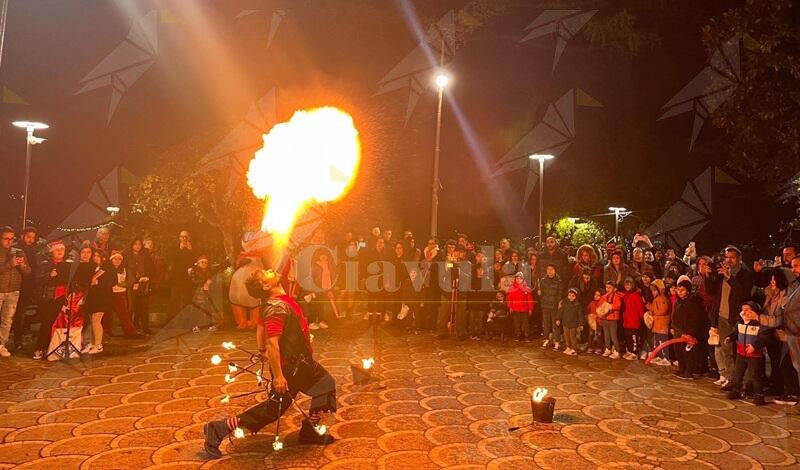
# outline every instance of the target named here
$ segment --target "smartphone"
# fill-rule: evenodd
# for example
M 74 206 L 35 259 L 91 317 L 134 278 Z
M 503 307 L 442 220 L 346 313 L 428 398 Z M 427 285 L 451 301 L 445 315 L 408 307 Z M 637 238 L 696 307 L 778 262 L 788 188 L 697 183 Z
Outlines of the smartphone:
M 357 245 L 359 249 L 363 249 L 366 248 L 366 242 L 364 241 L 359 241 L 358 240 Z

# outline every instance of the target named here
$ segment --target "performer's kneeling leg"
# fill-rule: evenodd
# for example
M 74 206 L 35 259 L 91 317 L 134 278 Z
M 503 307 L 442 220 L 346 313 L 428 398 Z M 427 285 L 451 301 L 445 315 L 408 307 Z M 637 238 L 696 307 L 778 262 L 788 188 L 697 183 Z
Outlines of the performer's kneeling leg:
M 308 419 L 303 422 L 299 435 L 300 442 L 311 444 L 327 444 L 333 442 L 334 438 L 328 434 L 324 427 L 319 426 L 322 414 L 328 412 L 335 412 L 337 408 L 336 399 L 336 385 L 332 376 L 318 363 L 314 363 L 309 370 L 310 374 L 308 381 L 310 385 L 300 390 L 305 394 L 311 397 L 310 409 Z
M 255 433 L 265 426 L 279 419 L 291 406 L 293 401 L 293 395 L 288 393 L 281 395 L 273 395 L 265 401 L 254 406 L 237 416 L 226 419 L 209 422 L 204 426 L 205 442 L 204 447 L 207 453 L 214 458 L 218 458 L 222 455 L 219 449 L 222 440 L 239 428 L 244 428 Z

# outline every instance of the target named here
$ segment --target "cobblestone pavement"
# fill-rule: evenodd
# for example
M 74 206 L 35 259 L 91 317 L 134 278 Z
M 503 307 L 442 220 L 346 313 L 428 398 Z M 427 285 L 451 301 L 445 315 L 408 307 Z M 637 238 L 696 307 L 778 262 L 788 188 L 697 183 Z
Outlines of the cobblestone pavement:
M 228 339 L 254 348 L 253 333 L 241 332 L 198 333 L 174 337 L 164 331 L 145 343 L 120 340 L 109 346 L 106 355 L 69 364 L 36 362 L 22 358 L 0 360 L 0 468 L 184 469 L 253 468 L 485 468 L 718 468 L 723 469 L 797 467 L 800 453 L 800 417 L 792 408 L 773 405 L 756 407 L 742 401 L 727 401 L 708 380 L 687 383 L 673 379 L 663 367 L 647 368 L 640 362 L 612 361 L 595 356 L 570 357 L 525 343 L 435 341 L 431 335 L 412 336 L 357 324 L 316 333 L 316 356 L 338 380 L 340 411 L 327 423 L 338 442 L 324 448 L 298 445 L 297 434 L 302 417 L 293 408 L 282 421 L 281 430 L 287 445 L 277 454 L 270 449 L 276 427 L 269 426 L 256 435 L 223 444 L 224 458 L 208 461 L 202 450 L 202 423 L 238 412 L 256 401 L 255 395 L 220 403 L 224 395 L 255 390 L 255 378 L 241 377 L 229 385 L 224 381 L 228 359 L 246 357 L 241 351 L 224 351 L 219 345 Z M 530 423 L 530 392 L 544 385 L 557 400 L 555 423 L 537 425 L 509 433 L 508 427 Z M 348 365 L 370 355 L 376 358 L 377 382 L 353 386 Z M 223 355 L 223 363 L 213 367 L 209 359 L 214 353 Z

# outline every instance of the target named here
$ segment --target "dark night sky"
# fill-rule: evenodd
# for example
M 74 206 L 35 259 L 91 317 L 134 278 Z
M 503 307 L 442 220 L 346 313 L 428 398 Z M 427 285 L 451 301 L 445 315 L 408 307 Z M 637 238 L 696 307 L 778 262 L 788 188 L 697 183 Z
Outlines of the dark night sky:
M 343 206 L 346 211 L 367 220 L 427 232 L 436 91 L 425 89 L 407 126 L 403 121 L 409 90 L 376 95 L 379 80 L 416 46 L 416 40 L 393 1 L 185 1 L 27 0 L 11 2 L 0 84 L 27 100 L 28 105 L 0 103 L 1 120 L 40 119 L 53 126 L 41 134 L 50 141 L 35 148 L 30 216 L 44 226 L 53 226 L 85 199 L 93 181 L 121 164 L 140 176 L 152 168 L 154 154 L 195 134 L 240 122 L 251 103 L 275 86 L 279 94 L 301 103 L 305 88 L 324 89 L 362 107 L 353 111 L 365 141 L 363 176 Z M 467 117 L 491 167 L 543 117 L 547 105 L 574 88 L 602 103 L 602 107 L 574 107 L 575 133 L 570 146 L 546 171 L 546 216 L 598 214 L 616 203 L 642 212 L 631 223 L 649 223 L 678 199 L 686 183 L 725 155 L 709 122 L 692 152 L 688 152 L 692 121 L 690 113 L 658 122 L 664 104 L 706 65 L 698 28 L 690 25 L 677 32 L 671 23 L 685 22 L 685 18 L 640 16 L 642 26 L 662 32 L 661 44 L 629 61 L 590 48 L 580 36 L 568 44 L 555 71 L 551 70 L 555 40 L 549 36 L 521 43 L 526 27 L 544 10 L 533 5 L 491 18 L 469 35 L 448 66 L 455 79 L 450 95 Z M 460 227 L 479 237 L 535 232 L 538 189 L 523 209 L 520 196 L 525 184 L 524 171 L 498 178 L 481 177 L 479 156 L 468 146 L 450 105 L 446 103 L 443 128 L 441 234 Z M 152 66 L 125 92 L 108 127 L 106 121 L 111 91 L 108 87 L 76 95 L 84 76 L 125 38 L 134 18 L 159 9 L 159 47 Z M 24 167 L 23 132 L 2 124 L 0 131 L 2 199 L 21 192 Z M 467 1 L 415 2 L 424 27 Z M 19 200 L 5 199 L 0 212 L 3 222 L 18 223 L 21 211 Z M 518 198 L 499 209 L 489 201 L 505 191 Z M 268 48 L 270 27 L 277 11 L 286 12 Z M 280 118 L 292 111 L 279 103 Z

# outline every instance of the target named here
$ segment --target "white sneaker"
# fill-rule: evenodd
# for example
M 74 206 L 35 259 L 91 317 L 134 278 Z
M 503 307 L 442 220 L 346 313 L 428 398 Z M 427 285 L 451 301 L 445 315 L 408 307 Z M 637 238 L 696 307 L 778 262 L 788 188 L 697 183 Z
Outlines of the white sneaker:
M 41 360 L 43 357 L 43 351 L 41 350 L 36 350 L 33 355 L 33 359 L 36 360 Z
M 610 349 L 606 348 L 603 352 L 602 357 L 609 357 L 612 353 Z
M 393 316 L 389 313 L 385 313 L 383 318 L 384 322 L 390 322 L 392 317 Z
M 550 341 L 549 339 L 545 339 L 542 345 L 542 348 L 546 348 L 550 345 Z
M 719 384 L 721 386 L 719 387 L 724 387 L 728 385 L 729 384 L 729 380 L 726 378 L 723 382 Z
M 89 352 L 90 355 L 101 353 L 103 352 L 103 345 L 101 344 L 97 345 L 93 345 L 91 350 Z
M 608 356 L 611 359 L 620 359 L 620 353 L 615 350 Z
M 719 386 L 722 386 L 723 383 L 727 382 L 727 379 L 723 376 L 720 376 L 720 378 L 712 383 Z
M 571 355 L 570 354 L 572 350 L 569 348 L 568 348 L 563 351 L 563 354 L 567 355 Z
M 366 312 L 363 317 L 363 318 L 365 321 L 369 321 L 371 316 L 371 312 Z
M 81 354 L 88 354 L 91 349 L 92 349 L 93 345 L 91 344 L 86 344 L 81 351 Z
M 195 333 L 199 333 L 200 331 L 200 330 L 199 326 L 194 326 L 192 330 Z
M 679 366 L 679 362 L 676 360 L 672 362 L 671 365 L 677 367 Z
M 217 331 L 217 327 L 214 325 L 210 325 L 212 326 L 209 326 L 207 331 L 210 332 L 215 332 Z
M 634 353 L 628 352 L 623 355 L 623 358 L 630 361 L 638 359 L 637 358 L 637 357 Z
M 329 326 L 326 322 L 322 321 L 318 323 L 319 328 L 321 329 L 325 329 L 329 328 Z
M 11 355 L 11 354 L 7 349 L 5 345 L 0 345 L 0 356 L 5 357 L 10 357 Z
M 559 342 L 555 342 L 553 348 L 556 352 L 557 351 L 560 349 L 560 344 Z
M 316 323 L 310 323 L 309 325 L 309 329 L 312 330 L 318 330 L 320 328 L 318 324 Z
M 572 356 L 577 356 L 578 354 L 579 353 L 575 350 L 570 350 L 570 351 L 569 355 Z
M 646 351 L 642 351 L 639 357 L 640 360 L 646 360 L 648 356 L 648 353 Z

